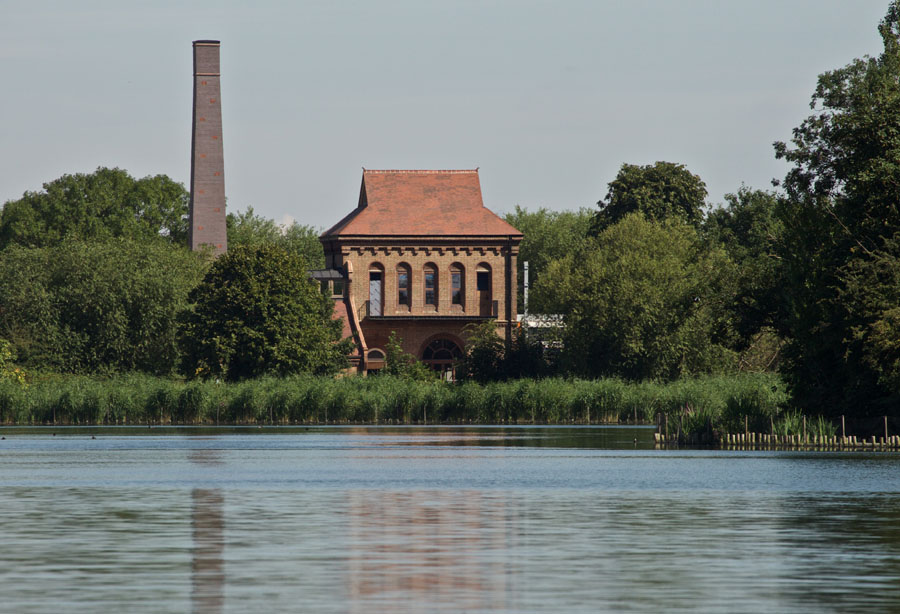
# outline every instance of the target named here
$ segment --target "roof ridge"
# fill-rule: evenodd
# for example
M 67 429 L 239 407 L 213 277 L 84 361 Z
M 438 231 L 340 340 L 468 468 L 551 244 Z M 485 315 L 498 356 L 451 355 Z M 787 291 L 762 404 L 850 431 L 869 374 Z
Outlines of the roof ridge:
M 479 168 L 471 169 L 367 169 L 363 167 L 364 174 L 465 174 L 478 173 Z

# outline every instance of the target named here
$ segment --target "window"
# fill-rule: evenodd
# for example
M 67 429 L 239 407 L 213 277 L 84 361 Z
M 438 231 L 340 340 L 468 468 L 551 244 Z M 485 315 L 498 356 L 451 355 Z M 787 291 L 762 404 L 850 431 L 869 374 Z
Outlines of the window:
M 486 271 L 477 271 L 477 290 L 483 292 L 490 291 L 490 273 Z
M 460 306 L 464 305 L 464 272 L 462 266 L 455 264 L 450 268 L 451 280 L 451 304 Z
M 478 312 L 480 316 L 485 317 L 495 316 L 494 309 L 494 304 L 492 298 L 492 283 L 490 266 L 485 263 L 480 263 L 476 269 L 476 302 L 478 306 Z
M 397 269 L 398 305 L 409 308 L 410 304 L 410 279 L 409 268 L 405 265 L 399 265 Z
M 443 379 L 451 380 L 455 379 L 455 365 L 462 357 L 462 351 L 459 345 L 449 339 L 436 339 L 428 344 L 423 352 L 423 362 L 432 369 L 440 373 Z
M 435 361 L 449 361 L 459 360 L 462 356 L 462 351 L 456 343 L 448 339 L 438 339 L 431 342 L 425 349 L 423 353 L 423 360 L 428 362 Z
M 369 267 L 369 305 L 368 314 L 372 316 L 379 317 L 383 315 L 383 292 L 384 268 L 378 263 L 372 263 Z
M 427 265 L 424 270 L 425 303 L 427 305 L 437 306 L 437 287 L 438 279 L 436 267 L 432 265 Z
M 336 279 L 331 283 L 333 283 L 332 296 L 338 297 L 339 296 L 343 296 L 344 287 L 344 283 L 342 279 Z

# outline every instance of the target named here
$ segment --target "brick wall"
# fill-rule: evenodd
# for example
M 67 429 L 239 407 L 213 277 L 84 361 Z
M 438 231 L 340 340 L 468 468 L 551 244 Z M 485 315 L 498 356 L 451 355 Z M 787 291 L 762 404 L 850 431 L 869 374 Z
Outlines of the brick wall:
M 212 245 L 216 254 L 224 253 L 227 248 L 224 178 L 224 167 L 219 60 L 219 43 L 215 41 L 195 41 L 193 45 L 194 53 L 194 97 L 191 166 L 191 187 L 189 245 L 195 251 L 203 245 Z

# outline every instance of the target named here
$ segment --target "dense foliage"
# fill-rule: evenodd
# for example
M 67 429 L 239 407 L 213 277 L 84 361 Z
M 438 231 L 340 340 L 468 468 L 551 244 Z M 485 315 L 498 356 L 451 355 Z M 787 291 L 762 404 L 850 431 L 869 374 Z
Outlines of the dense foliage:
M 89 242 L 67 241 L 53 247 L 29 248 L 13 245 L 0 252 L 0 336 L 12 343 L 23 365 L 30 367 L 76 373 L 139 370 L 160 374 L 171 372 L 177 359 L 174 330 L 178 312 L 186 306 L 188 293 L 201 278 L 207 264 L 196 254 L 158 238 L 153 240 L 137 241 L 122 239 Z
M 457 369 L 457 376 L 479 382 L 525 378 L 540 378 L 550 375 L 555 365 L 549 360 L 540 336 L 534 333 L 528 334 L 524 328 L 517 328 L 507 343 L 498 336 L 496 323 L 490 320 L 480 324 L 471 324 L 467 326 L 467 338 L 464 356 Z
M 177 244 L 185 244 L 187 237 L 187 219 L 189 195 L 182 185 L 163 175 L 134 179 L 125 170 L 100 167 L 92 174 L 68 174 L 43 185 L 41 192 L 26 192 L 21 199 L 5 202 L 0 219 L 0 250 L 12 244 L 28 247 L 46 247 L 58 245 L 64 240 L 104 240 L 121 237 L 133 240 L 150 239 L 162 236 Z
M 307 273 L 307 262 L 300 256 L 268 242 L 254 246 L 237 246 L 217 259 L 201 282 L 189 295 L 194 308 L 182 316 L 178 342 L 182 351 L 182 371 L 187 376 L 218 377 L 234 380 L 270 374 L 285 375 L 299 373 L 334 374 L 346 366 L 350 341 L 341 341 L 342 327 L 340 320 L 332 320 L 333 304 L 330 298 L 323 295 Z
M 11 343 L 4 339 L 0 338 L 0 382 L 13 383 L 23 387 L 27 385 L 27 375 L 25 370 L 15 365 L 16 355 L 14 349 Z
M 229 213 L 226 218 L 228 245 L 232 247 L 243 245 L 252 246 L 264 244 L 273 244 L 300 255 L 312 269 L 324 268 L 325 260 L 322 245 L 318 239 L 318 232 L 312 227 L 294 222 L 289 225 L 279 225 L 273 220 L 256 215 L 252 207 L 243 212 Z
M 242 424 L 339 423 L 536 423 L 562 424 L 631 421 L 654 422 L 658 414 L 668 415 L 670 428 L 687 432 L 712 428 L 743 432 L 744 415 L 751 416 L 750 426 L 767 432 L 770 421 L 782 417 L 789 401 L 777 375 L 767 374 L 691 378 L 664 383 L 646 381 L 630 383 L 617 379 L 586 380 L 553 378 L 541 380 L 522 379 L 501 382 L 452 384 L 435 379 L 425 382 L 389 376 L 340 378 L 299 376 L 284 378 L 267 377 L 230 383 L 218 383 L 211 380 L 185 382 L 136 374 L 109 379 L 78 377 L 39 379 L 26 392 L 16 385 L 0 383 L 0 423 L 36 424 L 53 423 L 61 424 L 232 423 Z
M 795 129 L 790 144 L 776 142 L 776 155 L 793 164 L 783 183 L 787 198 L 781 216 L 786 231 L 781 251 L 787 295 L 784 328 L 789 338 L 786 371 L 799 404 L 805 408 L 822 408 L 833 413 L 852 408 L 855 412 L 896 413 L 900 403 L 896 374 L 897 310 L 900 300 L 900 280 L 895 272 L 900 268 L 900 25 L 900 6 L 893 2 L 879 28 L 885 49 L 878 57 L 857 59 L 844 67 L 821 74 L 810 105 L 814 113 Z
M 608 184 L 608 192 L 605 198 L 597 203 L 600 208 L 593 220 L 593 233 L 597 234 L 633 213 L 641 213 L 648 219 L 658 221 L 677 219 L 698 227 L 703 220 L 705 201 L 707 194 L 705 183 L 681 164 L 660 161 L 652 165 L 640 166 L 625 163 L 613 181 Z
M 385 366 L 380 374 L 415 381 L 429 381 L 437 378 L 438 374 L 411 354 L 402 349 L 402 339 L 392 330 L 385 348 Z
M 529 281 L 532 289 L 551 261 L 581 250 L 587 240 L 591 225 L 592 214 L 587 208 L 576 211 L 549 211 L 544 207 L 532 212 L 516 206 L 515 211 L 506 215 L 505 220 L 523 233 L 517 261 L 518 268 L 519 292 L 517 303 L 519 311 L 524 313 L 525 309 L 522 287 L 524 280 L 524 263 L 529 262 Z M 535 313 L 547 313 L 550 305 L 543 304 L 541 296 L 529 295 L 529 311 Z
M 725 206 L 712 210 L 706 218 L 703 228 L 708 240 L 722 246 L 736 266 L 735 294 L 728 307 L 732 314 L 736 333 L 736 347 L 741 350 L 741 368 L 752 370 L 773 370 L 778 368 L 784 343 L 782 330 L 785 290 L 782 281 L 782 261 L 778 253 L 784 238 L 784 226 L 779 216 L 779 201 L 775 194 L 742 186 L 737 193 L 727 194 Z
M 577 257 L 572 256 L 553 262 L 536 289 L 548 301 L 556 300 L 558 312 L 566 315 L 564 362 L 572 372 L 592 376 L 618 376 L 630 379 L 653 378 L 673 378 L 689 374 L 727 371 L 735 361 L 731 346 L 729 314 L 725 306 L 732 292 L 732 264 L 724 252 L 705 243 L 693 227 L 674 219 L 660 224 L 635 213 L 603 231 L 589 248 Z

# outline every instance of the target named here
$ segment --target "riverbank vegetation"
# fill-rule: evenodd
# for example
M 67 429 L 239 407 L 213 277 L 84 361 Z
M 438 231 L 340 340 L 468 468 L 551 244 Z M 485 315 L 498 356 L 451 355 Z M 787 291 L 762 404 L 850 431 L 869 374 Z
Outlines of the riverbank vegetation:
M 691 378 L 665 383 L 611 379 L 588 380 L 559 378 L 515 380 L 488 383 L 424 381 L 388 376 L 334 378 L 309 376 L 259 378 L 229 383 L 206 380 L 187 381 L 137 374 L 105 378 L 82 376 L 35 377 L 27 389 L 9 382 L 0 383 L 0 424 L 48 424 L 73 425 L 138 424 L 333 424 L 362 423 L 409 424 L 551 424 L 654 423 L 666 415 L 671 429 L 743 429 L 744 416 L 752 416 L 752 425 L 767 425 L 785 415 L 788 396 L 777 374 L 752 374 Z

